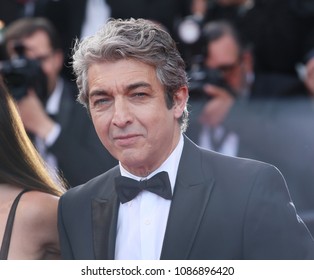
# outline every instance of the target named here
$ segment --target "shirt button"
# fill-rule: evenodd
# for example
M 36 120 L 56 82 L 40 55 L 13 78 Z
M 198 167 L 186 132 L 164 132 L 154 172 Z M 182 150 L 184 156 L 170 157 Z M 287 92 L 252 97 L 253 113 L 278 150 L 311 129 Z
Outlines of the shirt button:
M 148 219 L 146 220 L 145 221 L 145 225 L 150 225 L 151 223 L 152 222 Z

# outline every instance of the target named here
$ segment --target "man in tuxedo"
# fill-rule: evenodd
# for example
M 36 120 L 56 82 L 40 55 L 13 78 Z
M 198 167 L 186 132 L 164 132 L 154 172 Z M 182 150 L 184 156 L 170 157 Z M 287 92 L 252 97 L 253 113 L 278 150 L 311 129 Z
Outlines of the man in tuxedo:
M 198 147 L 184 135 L 188 116 L 187 106 L 188 96 L 187 77 L 184 63 L 171 36 L 158 25 L 143 19 L 111 20 L 98 32 L 75 46 L 73 64 L 79 90 L 79 100 L 87 107 L 100 140 L 109 152 L 119 160 L 119 165 L 84 184 L 70 190 L 60 198 L 58 219 L 62 256 L 66 259 L 314 259 L 314 242 L 307 228 L 296 212 L 283 177 L 274 166 L 258 161 L 230 157 Z
M 73 84 L 61 77 L 60 73 L 63 63 L 63 54 L 57 32 L 52 24 L 44 18 L 22 18 L 11 23 L 7 28 L 5 34 L 5 46 L 13 65 L 14 63 L 27 58 L 34 64 L 40 66 L 36 68 L 27 66 L 13 70 L 9 73 L 3 73 L 17 101 L 19 109 L 25 128 L 32 138 L 39 152 L 52 170 L 58 170 L 71 187 L 81 184 L 116 165 L 116 161 L 102 146 L 96 134 L 91 121 L 84 109 L 76 100 L 77 90 Z M 25 81 L 19 84 L 10 79 L 12 73 L 24 73 L 20 76 L 25 77 Z

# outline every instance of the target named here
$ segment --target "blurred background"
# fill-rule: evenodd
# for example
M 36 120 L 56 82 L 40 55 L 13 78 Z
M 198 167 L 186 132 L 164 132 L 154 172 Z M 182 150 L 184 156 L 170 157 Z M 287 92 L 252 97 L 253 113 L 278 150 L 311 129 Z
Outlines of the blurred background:
M 75 81 L 71 68 L 71 50 L 75 40 L 92 34 L 111 17 L 116 18 L 143 17 L 157 22 L 172 34 L 186 63 L 186 69 L 190 79 L 190 121 L 187 135 L 202 147 L 233 156 L 244 157 L 267 162 L 276 166 L 282 173 L 286 179 L 290 194 L 299 214 L 314 235 L 314 0 L 119 0 L 0 0 L 0 73 L 9 83 L 10 89 L 17 99 L 23 98 L 23 91 L 38 84 L 37 79 L 42 80 L 40 72 L 33 63 L 43 57 L 29 55 L 23 43 L 29 35 L 17 34 L 12 40 L 12 25 L 22 18 L 32 18 L 43 17 L 51 23 L 58 34 L 63 58 L 58 75 L 75 88 Z M 88 172 L 87 168 L 80 166 L 69 173 L 66 169 L 63 173 L 73 187 L 112 167 L 116 162 L 108 156 L 105 163 L 99 163 L 94 157 L 95 167 L 100 165 L 104 168 L 94 168 L 94 172 Z M 59 140 L 63 152 L 72 143 L 82 136 L 74 132 L 67 141 Z M 48 116 L 49 111 L 45 99 L 42 104 Z M 72 88 L 71 93 L 74 101 L 78 91 Z M 62 155 L 56 153 L 57 162 L 62 163 Z M 22 65 L 18 63 L 22 58 L 27 62 Z M 69 122 L 77 122 L 73 115 Z M 86 175 L 76 179 L 76 174 Z M 40 88 L 36 92 L 40 100 Z M 43 65 L 40 60 L 39 68 Z

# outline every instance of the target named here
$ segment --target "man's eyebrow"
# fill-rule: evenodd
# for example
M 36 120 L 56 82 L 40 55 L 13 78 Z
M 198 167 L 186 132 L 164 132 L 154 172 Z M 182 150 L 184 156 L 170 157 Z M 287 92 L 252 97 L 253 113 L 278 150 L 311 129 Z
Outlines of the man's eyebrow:
M 131 84 L 126 87 L 127 90 L 133 90 L 138 88 L 141 87 L 151 88 L 151 85 L 149 83 L 145 82 L 137 82 L 132 84 Z
M 137 83 L 130 84 L 126 86 L 126 90 L 129 91 L 142 87 L 147 88 L 151 88 L 151 85 L 149 83 L 145 82 L 135 82 Z M 99 96 L 110 95 L 109 92 L 103 89 L 95 89 L 90 92 L 88 96 L 89 96 L 89 98 L 96 96 Z
M 89 98 L 96 96 L 99 96 L 108 95 L 108 92 L 102 89 L 98 89 L 91 91 L 88 96 L 89 96 Z

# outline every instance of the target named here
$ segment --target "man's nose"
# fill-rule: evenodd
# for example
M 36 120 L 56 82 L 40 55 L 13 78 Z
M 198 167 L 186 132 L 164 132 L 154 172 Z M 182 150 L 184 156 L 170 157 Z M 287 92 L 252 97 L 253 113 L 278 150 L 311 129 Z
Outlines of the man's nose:
M 124 98 L 120 98 L 115 100 L 114 107 L 113 119 L 112 120 L 113 124 L 119 127 L 123 127 L 127 125 L 132 122 L 132 115 L 131 111 L 130 106 L 127 101 Z

